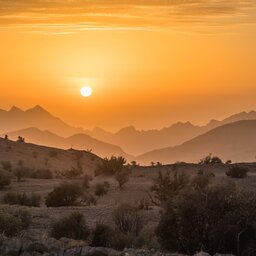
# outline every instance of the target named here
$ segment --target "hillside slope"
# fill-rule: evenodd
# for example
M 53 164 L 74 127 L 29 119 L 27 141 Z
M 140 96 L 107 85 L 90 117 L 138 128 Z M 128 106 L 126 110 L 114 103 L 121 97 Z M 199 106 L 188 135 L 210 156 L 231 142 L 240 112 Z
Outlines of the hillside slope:
M 23 166 L 35 169 L 49 169 L 54 172 L 69 170 L 73 167 L 77 167 L 78 160 L 81 164 L 84 172 L 92 174 L 97 166 L 97 165 L 101 160 L 99 157 L 91 153 L 73 150 L 65 150 L 53 148 L 26 143 L 16 142 L 0 138 L 0 162 L 4 161 L 8 161 L 12 164 L 13 168 L 17 167 L 22 163 Z M 55 152 L 53 156 L 52 152 Z M 0 164 L 0 168 L 2 167 Z
M 245 120 L 228 124 L 215 128 L 208 132 L 182 144 L 178 146 L 165 148 L 158 150 L 152 151 L 142 155 L 137 158 L 138 162 L 143 163 L 149 163 L 152 161 L 157 161 L 167 163 L 179 161 L 194 162 L 198 162 L 201 158 L 210 153 L 218 156 L 226 160 L 230 159 L 237 162 L 244 161 L 255 161 L 256 151 L 256 120 Z
M 91 136 L 84 134 L 78 134 L 65 138 L 64 138 L 53 133 L 48 131 L 42 131 L 36 128 L 29 128 L 17 131 L 8 133 L 7 134 L 11 140 L 16 140 L 18 136 L 24 137 L 26 142 L 33 143 L 40 145 L 49 146 L 65 149 L 73 148 L 80 150 L 92 150 L 93 153 L 102 157 L 109 157 L 113 155 L 122 156 L 127 157 L 125 158 L 131 159 L 132 157 L 128 155 L 118 146 L 103 142 L 93 138 Z

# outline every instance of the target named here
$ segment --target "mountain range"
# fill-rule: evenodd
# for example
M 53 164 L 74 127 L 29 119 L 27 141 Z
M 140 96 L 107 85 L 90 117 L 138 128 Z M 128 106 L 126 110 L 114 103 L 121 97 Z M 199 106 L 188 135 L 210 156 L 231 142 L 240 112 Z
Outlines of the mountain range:
M 198 161 L 202 154 L 222 152 L 217 150 L 215 152 L 212 147 L 205 147 L 207 139 L 204 141 L 200 140 L 202 144 L 199 148 L 203 148 L 202 152 L 197 148 L 198 153 L 193 151 L 190 158 L 184 155 L 184 160 L 182 155 L 174 152 L 186 152 L 185 147 L 190 147 L 191 143 L 195 138 L 196 142 L 200 136 L 206 136 L 210 132 L 219 127 L 229 127 L 224 125 L 245 120 L 256 120 L 256 111 L 242 112 L 231 116 L 223 120 L 212 120 L 207 124 L 203 126 L 195 125 L 189 122 L 179 122 L 168 127 L 158 130 L 151 130 L 141 131 L 132 126 L 126 127 L 116 132 L 108 132 L 101 128 L 96 128 L 92 130 L 87 130 L 69 125 L 38 105 L 30 109 L 24 111 L 14 106 L 8 111 L 0 110 L 0 134 L 4 135 L 8 134 L 11 139 L 16 140 L 18 136 L 25 137 L 27 142 L 35 143 L 41 145 L 50 146 L 67 149 L 72 147 L 85 150 L 90 149 L 96 154 L 102 157 L 113 155 L 120 155 L 124 156 L 129 160 L 133 160 L 137 156 L 137 160 L 142 163 L 148 163 L 152 161 L 170 162 L 171 161 Z M 241 129 L 239 137 L 243 138 L 246 129 Z M 231 160 L 241 159 L 238 156 Z
M 213 155 L 221 157 L 224 161 L 231 160 L 237 162 L 245 161 L 246 162 L 255 161 L 256 153 L 256 120 L 243 120 L 223 125 L 213 129 L 206 133 L 175 147 L 169 147 L 152 151 L 137 157 L 137 162 L 148 163 L 158 161 L 164 163 L 171 163 L 179 161 L 190 162 L 199 162 L 200 159 L 210 153 Z

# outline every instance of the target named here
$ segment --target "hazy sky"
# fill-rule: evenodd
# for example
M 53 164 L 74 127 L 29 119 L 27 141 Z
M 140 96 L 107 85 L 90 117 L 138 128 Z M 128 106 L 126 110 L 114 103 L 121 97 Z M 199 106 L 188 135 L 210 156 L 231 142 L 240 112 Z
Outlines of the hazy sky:
M 13 105 L 25 108 L 40 104 L 54 114 L 73 124 L 88 127 L 100 126 L 112 130 L 131 124 L 144 129 L 166 126 L 174 122 L 189 120 L 199 124 L 207 122 L 211 118 L 223 118 L 230 114 L 246 110 L 256 109 L 256 0 L 157 0 L 106 0 L 34 0 L 0 0 L 0 90 L 0 108 L 7 109 Z M 83 85 L 90 86 L 94 92 L 90 98 L 82 98 L 79 91 Z

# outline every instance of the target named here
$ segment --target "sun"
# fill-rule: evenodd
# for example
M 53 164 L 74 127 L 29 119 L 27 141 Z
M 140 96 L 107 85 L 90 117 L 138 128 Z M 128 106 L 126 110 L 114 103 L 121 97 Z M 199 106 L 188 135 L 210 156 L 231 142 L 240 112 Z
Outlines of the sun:
M 92 95 L 93 91 L 91 88 L 92 87 L 86 86 L 85 86 L 81 88 L 80 92 L 83 97 L 88 97 Z

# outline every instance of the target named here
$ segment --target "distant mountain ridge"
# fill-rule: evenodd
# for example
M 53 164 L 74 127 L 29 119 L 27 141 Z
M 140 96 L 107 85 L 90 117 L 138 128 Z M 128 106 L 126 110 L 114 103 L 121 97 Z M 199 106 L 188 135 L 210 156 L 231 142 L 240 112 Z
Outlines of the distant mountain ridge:
M 37 128 L 32 127 L 32 128 L 23 129 L 15 132 L 6 133 L 11 140 L 16 140 L 18 136 L 24 137 L 26 142 L 44 146 L 49 146 L 58 148 L 67 149 L 72 148 L 80 150 L 92 150 L 93 153 L 101 157 L 109 157 L 113 155 L 121 155 L 125 157 L 130 160 L 133 158 L 127 154 L 118 146 L 107 143 L 102 142 L 89 136 L 85 134 L 76 134 L 69 137 L 64 138 L 46 130 L 44 131 Z
M 177 161 L 194 162 L 198 162 L 203 157 L 211 153 L 220 157 L 224 160 L 231 160 L 236 162 L 245 161 L 255 161 L 256 153 L 256 120 L 244 120 L 222 125 L 207 132 L 180 145 L 173 147 L 162 148 L 162 149 L 152 151 L 137 157 L 137 162 L 149 164 L 152 160 L 153 162 L 172 163 Z
M 22 110 L 14 105 L 9 111 L 0 110 L 0 134 L 15 131 L 32 127 L 36 127 L 42 130 L 48 130 L 61 136 L 70 136 L 74 134 L 83 132 L 83 129 L 70 126 L 60 119 L 54 116 L 46 110 L 37 104 L 36 106 L 25 111 Z
M 25 111 L 24 111 L 14 106 L 8 111 L 2 110 L 0 108 L 0 134 L 14 132 L 30 128 L 35 127 L 42 131 L 49 131 L 55 135 L 47 134 L 56 144 L 56 135 L 62 137 L 61 141 L 65 138 L 78 134 L 88 135 L 93 138 L 104 143 L 111 144 L 111 146 L 117 145 L 120 150 L 114 152 L 127 152 L 128 155 L 140 155 L 150 151 L 168 147 L 176 146 L 194 138 L 222 125 L 242 120 L 256 120 L 256 111 L 242 112 L 231 116 L 223 120 L 211 120 L 207 125 L 201 126 L 195 125 L 189 122 L 178 122 L 168 127 L 158 130 L 154 129 L 150 130 L 142 131 L 137 130 L 134 126 L 125 127 L 116 132 L 108 132 L 101 128 L 97 127 L 92 130 L 87 130 L 70 126 L 60 119 L 54 116 L 42 107 L 38 105 Z M 50 140 L 46 138 L 46 133 L 44 133 L 44 141 Z M 32 142 L 37 142 L 35 135 Z M 29 138 L 28 132 L 26 137 Z
M 90 131 L 86 131 L 86 133 L 94 137 L 106 142 L 111 143 L 118 145 L 125 151 L 134 155 L 143 154 L 144 152 L 162 148 L 167 147 L 179 145 L 189 140 L 207 132 L 219 126 L 237 121 L 244 120 L 256 120 L 256 111 L 252 111 L 248 112 L 242 112 L 231 116 L 225 119 L 220 121 L 216 120 L 211 120 L 207 125 L 203 126 L 198 126 L 193 124 L 189 122 L 179 122 L 168 127 L 160 130 L 155 130 L 139 131 L 132 126 L 126 127 L 122 129 L 115 133 L 106 132 L 102 129 L 98 128 L 94 130 Z

